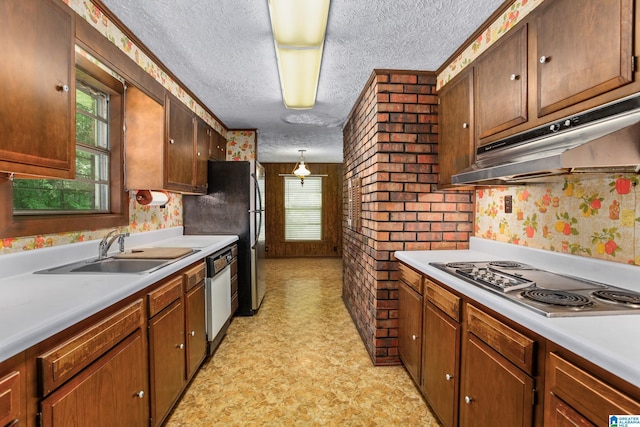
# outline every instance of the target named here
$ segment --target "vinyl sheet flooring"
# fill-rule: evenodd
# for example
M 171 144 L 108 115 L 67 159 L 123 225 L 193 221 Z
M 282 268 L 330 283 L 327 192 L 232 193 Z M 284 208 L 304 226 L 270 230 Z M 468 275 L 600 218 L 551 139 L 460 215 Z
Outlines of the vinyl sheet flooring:
M 226 335 L 215 354 L 205 362 L 165 425 L 172 427 L 192 426 L 440 426 L 402 366 L 374 367 L 342 299 L 342 260 L 335 258 L 266 259 L 267 294 L 256 316 L 234 318 Z

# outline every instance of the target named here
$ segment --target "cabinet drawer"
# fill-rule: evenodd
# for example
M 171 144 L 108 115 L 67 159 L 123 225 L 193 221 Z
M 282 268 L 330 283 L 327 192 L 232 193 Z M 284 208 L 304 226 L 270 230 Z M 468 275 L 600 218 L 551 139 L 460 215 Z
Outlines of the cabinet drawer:
M 131 333 L 144 325 L 143 303 L 141 299 L 102 320 L 49 351 L 37 357 L 37 364 L 41 387 L 40 396 L 46 395 L 87 366 Z
M 203 261 L 194 266 L 185 272 L 184 275 L 185 287 L 186 285 L 185 291 L 188 291 L 203 280 L 204 280 L 206 273 L 204 259 Z
M 548 353 L 546 367 L 546 387 L 549 393 L 561 399 L 596 425 L 608 425 L 608 415 L 621 414 L 640 414 L 640 403 L 580 368 L 565 360 L 555 353 Z
M 183 286 L 182 277 L 175 277 L 157 289 L 148 294 L 149 317 L 152 317 L 169 305 L 174 301 L 182 296 L 183 292 Z
M 417 292 L 421 295 L 423 294 L 423 282 L 422 280 L 423 276 L 409 267 L 399 262 L 398 266 L 398 270 L 400 274 L 400 279 L 402 280 L 411 287 Z
M 20 384 L 20 371 L 14 371 L 0 379 L 0 425 L 4 426 L 9 424 L 20 418 L 20 401 L 21 397 Z
M 471 305 L 467 304 L 466 318 L 467 330 L 475 335 L 525 372 L 532 374 L 533 368 L 534 350 L 535 342 L 510 327 Z
M 446 290 L 432 281 L 425 279 L 426 294 L 429 301 L 453 319 L 459 322 L 460 320 L 460 298 L 452 293 Z

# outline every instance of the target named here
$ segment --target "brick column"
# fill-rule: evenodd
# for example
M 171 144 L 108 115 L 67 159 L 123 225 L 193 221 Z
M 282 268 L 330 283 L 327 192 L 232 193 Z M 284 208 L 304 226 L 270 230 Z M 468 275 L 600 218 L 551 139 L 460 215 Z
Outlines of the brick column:
M 356 177 L 361 184 L 361 228 L 350 227 L 345 218 L 343 225 L 343 299 L 375 365 L 399 364 L 397 350 L 397 265 L 393 253 L 402 250 L 466 249 L 472 230 L 473 201 L 471 192 L 453 191 L 436 191 L 437 177 L 437 112 L 436 75 L 431 72 L 375 70 L 352 110 L 344 128 L 344 219 L 348 214 L 348 184 Z

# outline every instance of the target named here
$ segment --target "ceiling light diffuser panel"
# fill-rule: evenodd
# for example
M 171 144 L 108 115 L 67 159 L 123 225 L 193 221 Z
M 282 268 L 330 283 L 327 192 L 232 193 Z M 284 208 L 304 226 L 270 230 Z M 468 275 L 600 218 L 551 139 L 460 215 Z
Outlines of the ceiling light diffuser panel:
M 269 7 L 283 100 L 286 108 L 293 109 L 308 109 L 314 107 L 320 71 L 330 0 L 269 0 Z

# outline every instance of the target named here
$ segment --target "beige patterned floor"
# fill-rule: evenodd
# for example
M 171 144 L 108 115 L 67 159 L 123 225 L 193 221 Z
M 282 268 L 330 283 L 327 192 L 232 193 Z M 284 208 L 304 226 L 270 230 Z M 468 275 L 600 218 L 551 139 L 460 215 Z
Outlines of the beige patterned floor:
M 202 368 L 167 423 L 170 426 L 439 426 L 403 367 L 374 367 L 341 299 L 342 268 L 340 259 L 317 258 L 313 259 L 267 259 L 267 294 L 257 316 L 234 318 L 226 336 L 215 354 Z

